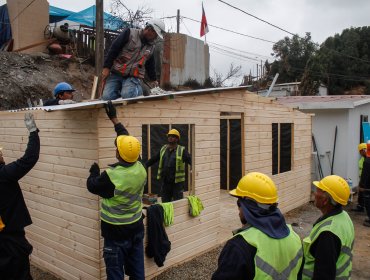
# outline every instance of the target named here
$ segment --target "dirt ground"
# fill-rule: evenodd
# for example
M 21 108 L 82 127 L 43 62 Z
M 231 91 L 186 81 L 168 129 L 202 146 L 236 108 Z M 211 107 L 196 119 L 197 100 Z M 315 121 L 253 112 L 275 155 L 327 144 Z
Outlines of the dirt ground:
M 43 53 L 27 54 L 0 52 L 0 110 L 18 109 L 28 107 L 27 99 L 33 104 L 38 103 L 40 99 L 52 98 L 52 91 L 57 83 L 64 81 L 70 83 L 73 87 L 77 89 L 74 99 L 77 101 L 90 98 L 93 81 L 94 69 L 92 66 L 86 63 L 82 63 L 76 58 L 67 59 L 56 55 L 52 56 Z
M 350 203 L 346 208 L 353 221 L 355 229 L 355 243 L 353 255 L 353 261 L 352 280 L 366 280 L 370 279 L 370 228 L 362 225 L 366 217 L 365 213 L 357 213 L 349 211 L 354 205 Z M 216 269 L 218 256 L 223 246 L 220 246 L 178 266 L 169 269 L 153 279 L 158 280 L 175 280 L 195 279 L 199 280 L 206 279 L 210 279 L 212 274 Z M 287 222 L 293 225 L 295 230 L 302 238 L 308 235 L 311 229 L 313 224 L 321 214 L 317 208 L 311 202 L 285 214 Z M 33 266 L 32 273 L 34 280 L 60 280 L 49 273 L 40 270 Z M 353 201 L 357 201 L 356 196 Z

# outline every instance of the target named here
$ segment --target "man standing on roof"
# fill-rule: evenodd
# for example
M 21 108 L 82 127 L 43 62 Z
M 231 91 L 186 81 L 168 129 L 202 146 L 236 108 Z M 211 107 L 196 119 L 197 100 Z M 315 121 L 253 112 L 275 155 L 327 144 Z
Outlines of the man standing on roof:
M 185 170 L 186 166 L 185 163 L 191 165 L 191 156 L 187 151 L 184 146 L 179 145 L 180 135 L 179 131 L 175 129 L 171 129 L 167 135 L 168 143 L 162 146 L 161 150 L 153 157 L 147 161 L 146 166 L 147 168 L 159 161 L 159 164 L 157 178 L 158 180 L 162 180 L 161 197 L 162 202 L 169 202 L 174 200 L 178 200 L 183 198 L 184 185 L 185 179 Z
M 31 280 L 29 256 L 33 249 L 31 244 L 27 241 L 24 228 L 33 223 L 23 197 L 22 191 L 18 182 L 23 177 L 33 168 L 39 159 L 40 147 L 39 131 L 36 126 L 32 113 L 25 113 L 25 125 L 30 133 L 26 150 L 23 156 L 17 160 L 6 165 L 1 150 L 0 152 L 0 279 L 7 280 Z
M 43 101 L 43 106 L 50 106 L 59 105 L 72 104 L 77 103 L 71 99 L 73 99 L 73 93 L 76 89 L 73 89 L 71 85 L 65 82 L 60 82 L 62 83 L 58 83 L 54 89 L 53 93 L 55 98 L 50 99 Z
M 125 274 L 130 276 L 130 279 L 136 279 L 141 280 L 145 279 L 144 266 L 144 256 L 143 247 L 144 229 L 142 209 L 142 197 L 147 178 L 146 170 L 138 159 L 140 154 L 141 147 L 139 141 L 134 137 L 129 135 L 125 127 L 118 121 L 115 108 L 109 100 L 106 110 L 108 116 L 114 125 L 117 136 L 115 142 L 117 163 L 110 165 L 110 167 L 100 174 L 100 169 L 97 163 L 93 164 L 90 169 L 90 175 L 87 180 L 87 187 L 90 192 L 100 196 L 102 200 L 100 213 L 101 223 L 101 230 L 104 241 L 103 256 L 106 267 L 107 280 L 123 280 Z
M 284 217 L 277 207 L 278 196 L 276 187 L 273 181 L 267 175 L 257 172 L 251 172 L 244 176 L 239 182 L 236 188 L 229 193 L 238 198 L 237 203 L 239 210 L 239 217 L 243 226 L 234 232 L 234 237 L 229 240 L 221 251 L 218 262 L 218 268 L 212 276 L 212 280 L 237 279 L 243 279 L 247 280 L 252 279 L 300 279 L 301 271 L 303 264 L 303 252 L 300 238 L 293 230 L 291 226 L 286 224 Z
M 361 157 L 358 163 L 359 169 L 359 176 L 361 180 L 361 178 L 363 167 L 364 161 L 366 157 L 366 150 L 367 146 L 366 143 L 360 143 L 358 146 L 358 150 L 360 154 Z M 352 209 L 351 210 L 351 211 L 358 212 L 363 212 L 364 210 L 364 197 L 363 199 L 364 194 L 362 191 L 358 191 L 358 202 L 356 207 Z
M 352 221 L 347 212 L 343 210 L 343 206 L 347 205 L 350 194 L 350 190 L 349 186 L 345 180 L 339 176 L 335 175 L 329 175 L 321 180 L 312 183 L 316 186 L 315 199 L 314 204 L 323 214 L 314 224 L 309 236 L 303 240 L 305 261 L 302 279 L 350 279 L 352 267 L 352 254 L 354 239 L 354 229 Z
M 165 31 L 165 26 L 162 20 L 156 19 L 150 19 L 147 23 L 144 29 L 126 28 L 113 42 L 105 58 L 104 65 L 102 72 L 102 77 L 105 84 L 102 99 L 105 100 L 113 100 L 119 98 L 130 98 L 143 95 L 143 90 L 140 84 L 140 79 L 143 79 L 146 73 L 151 81 L 151 87 L 159 86 L 156 80 L 155 62 L 153 54 L 155 47 L 155 41 L 158 37 L 162 39 Z

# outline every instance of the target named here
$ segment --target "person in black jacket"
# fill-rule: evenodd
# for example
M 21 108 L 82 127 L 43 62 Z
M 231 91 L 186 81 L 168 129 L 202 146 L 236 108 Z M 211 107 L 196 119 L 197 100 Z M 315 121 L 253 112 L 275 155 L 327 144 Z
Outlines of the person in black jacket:
M 29 256 L 33 249 L 31 244 L 26 240 L 24 228 L 32 223 L 30 215 L 24 200 L 22 192 L 18 181 L 30 171 L 38 161 L 40 149 L 40 142 L 37 128 L 35 122 L 31 113 L 25 113 L 25 124 L 30 133 L 27 148 L 23 157 L 6 165 L 1 151 L 0 154 L 0 279 L 5 280 L 27 280 L 32 279 L 30 272 L 30 267 Z
M 76 103 L 73 99 L 73 93 L 76 89 L 73 89 L 71 85 L 65 82 L 60 82 L 62 83 L 58 83 L 54 89 L 53 93 L 55 98 L 49 99 L 43 101 L 43 106 L 50 106 L 61 105 L 72 104 Z
M 365 209 L 367 217 L 363 223 L 364 226 L 369 227 L 370 227 L 370 151 L 368 150 L 367 149 L 366 156 L 364 162 L 359 184 L 359 195 L 360 197 L 360 192 L 363 199 Z
M 129 134 L 126 128 L 118 121 L 115 108 L 109 100 L 106 110 L 108 116 L 114 125 L 117 136 L 115 143 L 117 148 L 116 153 L 117 163 L 110 165 L 108 169 L 100 173 L 100 169 L 97 163 L 93 164 L 90 169 L 90 175 L 87 180 L 87 187 L 90 192 L 100 196 L 102 200 L 100 212 L 101 226 L 101 231 L 104 242 L 103 255 L 106 266 L 107 280 L 124 279 L 124 274 L 129 275 L 131 279 L 143 280 L 145 278 L 144 267 L 144 252 L 143 247 L 144 229 L 142 207 L 142 197 L 147 177 L 146 171 L 139 160 L 140 148 L 140 144 L 137 139 Z
M 165 25 L 163 21 L 159 19 L 150 19 L 146 24 L 145 28 L 141 29 L 131 28 L 125 28 L 122 32 L 113 42 L 105 58 L 102 72 L 103 86 L 103 91 L 102 100 L 113 100 L 119 98 L 131 98 L 143 95 L 143 89 L 140 82 L 147 76 L 150 80 L 149 84 L 151 88 L 158 86 L 154 56 L 153 55 L 155 47 L 155 41 L 158 37 L 162 39 L 165 29 Z

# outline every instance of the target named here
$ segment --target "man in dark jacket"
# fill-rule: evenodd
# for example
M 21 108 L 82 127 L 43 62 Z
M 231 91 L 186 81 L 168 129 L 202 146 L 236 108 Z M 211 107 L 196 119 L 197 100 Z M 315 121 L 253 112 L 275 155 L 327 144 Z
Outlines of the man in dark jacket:
M 113 42 L 105 58 L 102 74 L 103 84 L 105 83 L 102 99 L 107 100 L 113 100 L 119 98 L 130 98 L 143 95 L 143 90 L 140 81 L 147 75 L 151 81 L 151 87 L 157 86 L 155 64 L 153 53 L 155 48 L 155 41 L 158 37 L 162 39 L 165 30 L 165 26 L 162 20 L 156 19 L 150 19 L 147 23 L 144 29 L 126 28 Z
M 103 198 L 102 201 L 100 214 L 101 222 L 101 230 L 104 241 L 103 255 L 106 266 L 107 280 L 122 280 L 125 274 L 130 276 L 130 279 L 144 280 L 145 276 L 144 269 L 144 257 L 143 246 L 144 230 L 142 208 L 142 197 L 147 177 L 146 170 L 138 159 L 140 152 L 140 142 L 134 137 L 128 135 L 128 130 L 117 120 L 116 111 L 111 102 L 109 100 L 106 110 L 108 116 L 114 125 L 117 136 L 115 143 L 117 148 L 116 155 L 118 162 L 112 165 L 105 171 L 100 174 L 100 169 L 97 163 L 93 164 L 90 169 L 90 175 L 87 180 L 87 187 L 90 192 L 98 195 Z
M 347 205 L 350 194 L 350 189 L 348 183 L 342 177 L 335 175 L 330 175 L 325 177 L 320 181 L 314 181 L 313 183 L 316 187 L 314 205 L 321 211 L 322 215 L 314 224 L 309 236 L 303 240 L 305 262 L 304 266 L 302 279 L 307 280 L 313 279 L 315 280 L 326 279 L 330 280 L 339 279 L 350 279 L 352 268 L 353 247 L 355 234 L 353 224 L 347 212 L 343 210 L 343 206 Z
M 303 265 L 303 252 L 300 238 L 293 230 L 291 226 L 287 225 L 283 216 L 277 206 L 278 195 L 277 194 L 277 189 L 274 183 L 267 175 L 257 172 L 251 172 L 244 176 L 239 182 L 236 188 L 229 193 L 238 198 L 237 203 L 239 210 L 239 217 L 243 227 L 236 231 L 234 237 L 230 239 L 222 250 L 218 262 L 218 267 L 212 277 L 212 280 L 267 279 L 286 279 L 292 280 L 300 279 L 301 272 Z
M 58 83 L 54 89 L 53 93 L 55 98 L 49 99 L 43 101 L 43 106 L 50 106 L 61 105 L 72 104 L 76 103 L 73 99 L 73 93 L 76 89 L 73 89 L 71 85 L 65 82 L 60 82 L 62 83 Z
M 146 163 L 147 168 L 159 161 L 157 179 L 162 181 L 161 194 L 161 198 L 162 202 L 168 202 L 178 200 L 183 198 L 184 185 L 185 179 L 185 170 L 186 166 L 185 163 L 191 165 L 191 157 L 184 146 L 179 145 L 180 135 L 179 131 L 175 129 L 171 129 L 167 134 L 168 143 L 165 145 L 150 159 Z
M 0 279 L 5 280 L 27 280 L 32 279 L 30 272 L 30 267 L 29 256 L 32 251 L 32 245 L 26 240 L 24 228 L 32 223 L 30 215 L 24 200 L 22 192 L 18 181 L 30 171 L 38 161 L 40 149 L 40 142 L 37 128 L 35 122 L 31 113 L 25 113 L 25 124 L 30 133 L 27 148 L 23 157 L 6 165 L 1 151 L 0 153 Z
M 360 179 L 359 186 L 359 195 L 360 197 L 360 192 L 363 199 L 364 205 L 366 212 L 367 217 L 363 223 L 364 226 L 369 227 L 370 227 L 370 151 L 368 148 L 366 152 L 366 157 L 363 163 L 363 167 Z

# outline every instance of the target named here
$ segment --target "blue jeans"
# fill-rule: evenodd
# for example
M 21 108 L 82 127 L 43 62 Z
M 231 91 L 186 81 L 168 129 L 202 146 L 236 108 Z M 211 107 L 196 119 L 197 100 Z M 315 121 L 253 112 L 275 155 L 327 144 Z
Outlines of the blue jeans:
M 118 241 L 107 239 L 105 237 L 104 242 L 103 257 L 105 262 L 106 268 L 107 280 L 123 280 L 125 274 L 129 276 L 129 279 L 141 280 L 145 280 L 144 265 L 144 257 L 143 244 L 144 232 L 140 232 L 132 237 L 131 239 Z
M 143 95 L 143 90 L 141 86 L 138 78 L 130 77 L 124 77 L 118 74 L 111 73 L 109 77 L 107 78 L 102 97 L 103 100 L 114 100 L 121 97 L 125 99 L 126 98 L 131 98 Z

